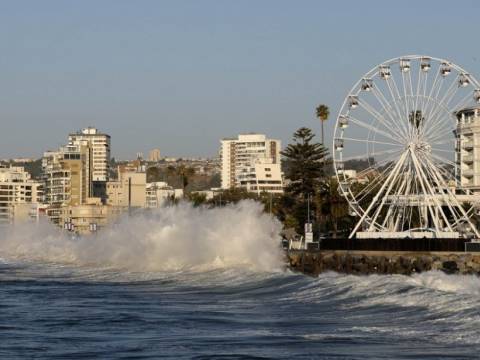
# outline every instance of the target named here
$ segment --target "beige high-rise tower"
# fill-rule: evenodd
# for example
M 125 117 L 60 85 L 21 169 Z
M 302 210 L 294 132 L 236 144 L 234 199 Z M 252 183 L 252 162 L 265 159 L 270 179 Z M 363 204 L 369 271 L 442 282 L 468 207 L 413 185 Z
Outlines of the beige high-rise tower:
M 109 180 L 110 154 L 110 145 L 111 140 L 109 135 L 99 132 L 95 127 L 88 127 L 76 133 L 70 134 L 68 138 L 68 145 L 73 146 L 78 146 L 87 141 L 92 151 L 92 181 L 97 182 L 105 182 Z

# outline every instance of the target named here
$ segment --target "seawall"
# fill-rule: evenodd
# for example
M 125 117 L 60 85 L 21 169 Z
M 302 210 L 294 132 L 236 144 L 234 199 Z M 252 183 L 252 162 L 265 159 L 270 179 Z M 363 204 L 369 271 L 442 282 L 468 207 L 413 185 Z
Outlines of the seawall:
M 473 274 L 480 275 L 480 253 L 456 252 L 419 252 L 399 251 L 325 250 L 289 250 L 287 254 L 288 263 L 292 270 L 315 276 L 323 272 L 330 271 L 351 274 L 402 274 L 406 275 L 433 270 L 439 270 L 449 274 Z

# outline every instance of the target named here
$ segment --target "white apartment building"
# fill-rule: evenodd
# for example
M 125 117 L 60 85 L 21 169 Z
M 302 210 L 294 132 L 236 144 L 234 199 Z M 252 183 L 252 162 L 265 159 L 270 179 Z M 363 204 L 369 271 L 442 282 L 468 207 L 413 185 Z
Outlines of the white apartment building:
M 109 174 L 111 146 L 111 140 L 109 135 L 99 132 L 95 127 L 88 127 L 76 133 L 70 134 L 68 138 L 68 144 L 76 146 L 81 145 L 84 141 L 88 142 L 90 147 L 92 150 L 92 181 L 97 182 L 105 182 L 109 180 Z
M 480 193 L 480 107 L 473 107 L 460 110 L 456 113 L 457 119 L 457 123 L 456 134 L 457 138 L 456 151 L 457 177 L 461 186 L 472 193 Z
M 156 208 L 160 207 L 169 199 L 179 199 L 183 197 L 183 189 L 175 189 L 171 186 L 170 186 L 165 182 L 154 182 L 146 184 L 146 208 Z
M 24 221 L 34 217 L 38 217 L 38 212 L 39 206 L 42 200 L 42 183 L 32 180 L 29 173 L 25 171 L 23 167 L 0 167 L 0 224 L 10 224 L 16 222 Z
M 281 145 L 280 140 L 268 139 L 264 134 L 240 134 L 236 139 L 225 139 L 221 140 L 221 165 L 222 169 L 221 173 L 222 189 L 228 189 L 234 187 L 242 187 L 250 191 L 259 193 L 266 192 L 283 193 L 283 184 L 280 160 L 280 153 Z

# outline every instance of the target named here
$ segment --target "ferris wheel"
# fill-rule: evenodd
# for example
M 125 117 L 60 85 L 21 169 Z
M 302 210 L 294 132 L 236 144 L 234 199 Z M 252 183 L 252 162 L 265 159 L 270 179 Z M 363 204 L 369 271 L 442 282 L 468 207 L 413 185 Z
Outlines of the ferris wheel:
M 460 130 L 459 111 L 463 109 L 475 109 L 480 104 L 480 84 L 472 75 L 450 61 L 426 56 L 411 55 L 389 60 L 375 67 L 364 75 L 351 89 L 341 108 L 335 125 L 333 147 L 333 162 L 341 193 L 345 196 L 353 213 L 358 216 L 359 220 L 350 237 L 358 231 L 400 233 L 413 230 L 434 232 L 437 237 L 449 237 L 468 232 L 479 239 L 480 235 L 471 220 L 472 207 L 459 200 L 459 193 L 465 193 L 469 179 L 462 177 L 459 161 L 466 141 Z

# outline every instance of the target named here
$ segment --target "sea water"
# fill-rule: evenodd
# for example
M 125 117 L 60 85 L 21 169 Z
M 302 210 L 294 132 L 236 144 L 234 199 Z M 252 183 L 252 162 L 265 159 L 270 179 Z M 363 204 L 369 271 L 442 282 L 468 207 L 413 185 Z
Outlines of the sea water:
M 473 276 L 458 276 L 432 272 L 414 275 L 358 276 L 326 273 L 314 278 L 292 273 L 285 268 L 278 237 L 279 224 L 261 211 L 260 206 L 249 201 L 234 206 L 211 210 L 183 205 L 125 219 L 94 237 L 76 239 L 57 231 L 47 224 L 23 226 L 3 231 L 0 236 L 0 359 L 7 359 L 289 359 L 325 358 L 330 359 L 410 359 L 428 358 L 477 359 L 480 352 L 480 280 Z

